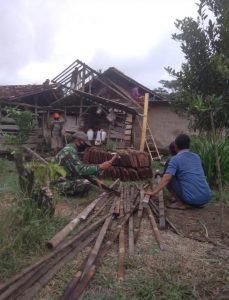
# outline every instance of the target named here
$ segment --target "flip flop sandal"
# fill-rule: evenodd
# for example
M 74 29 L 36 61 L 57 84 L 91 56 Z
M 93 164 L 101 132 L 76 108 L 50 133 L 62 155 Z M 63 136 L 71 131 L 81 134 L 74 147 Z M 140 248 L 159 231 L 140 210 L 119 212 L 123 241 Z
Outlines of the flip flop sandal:
M 174 202 L 173 204 L 165 206 L 169 209 L 183 210 L 187 210 L 191 208 L 187 207 L 180 207 L 176 205 L 175 204 Z

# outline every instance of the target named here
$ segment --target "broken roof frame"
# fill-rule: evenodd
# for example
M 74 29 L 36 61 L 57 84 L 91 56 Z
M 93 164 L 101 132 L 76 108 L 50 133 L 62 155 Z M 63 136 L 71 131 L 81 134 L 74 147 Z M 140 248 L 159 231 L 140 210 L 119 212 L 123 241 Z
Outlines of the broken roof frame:
M 121 89 L 111 80 L 102 74 L 98 72 L 79 60 L 78 59 L 75 61 L 51 81 L 61 87 L 64 93 L 64 97 L 52 103 L 52 105 L 63 104 L 69 96 L 74 95 L 74 94 L 85 99 L 89 99 L 93 102 L 120 109 L 131 113 L 135 115 L 142 115 L 142 107 Z M 118 99 L 108 99 L 91 93 L 91 87 L 94 80 L 99 81 L 99 82 L 117 95 Z M 87 92 L 84 90 L 87 89 Z M 78 78 L 75 77 L 78 76 Z

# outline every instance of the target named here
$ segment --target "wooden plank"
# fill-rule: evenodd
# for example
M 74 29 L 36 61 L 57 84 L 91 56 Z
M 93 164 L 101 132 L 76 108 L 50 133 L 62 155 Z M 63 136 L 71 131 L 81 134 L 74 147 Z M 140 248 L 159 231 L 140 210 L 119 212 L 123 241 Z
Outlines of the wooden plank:
M 124 133 L 126 135 L 131 135 L 132 131 L 133 130 L 125 130 Z
M 110 133 L 110 138 L 124 139 L 125 135 L 123 133 L 119 133 L 117 132 L 115 133 Z
M 166 225 L 165 216 L 165 210 L 164 203 L 163 190 L 162 190 L 158 193 L 159 207 L 159 225 L 160 229 L 165 229 Z M 159 184 L 161 180 L 161 177 L 159 176 L 156 177 L 157 183 L 158 184 Z
M 157 241 L 158 245 L 161 250 L 163 249 L 162 245 L 162 241 L 161 236 L 159 231 L 153 214 L 148 204 L 147 206 L 147 210 L 149 219 L 152 226 L 156 241 Z
M 143 122 L 141 134 L 140 149 L 140 151 L 144 151 L 146 138 L 147 121 L 148 115 L 148 107 L 149 99 L 149 95 L 150 94 L 146 93 L 144 99 L 144 111 Z
M 117 276 L 119 280 L 123 280 L 124 278 L 125 269 L 124 265 L 125 255 L 125 229 L 124 224 L 121 228 L 119 236 L 119 244 L 118 263 L 118 269 Z M 123 217 L 124 215 L 124 198 L 126 194 L 126 193 L 123 186 L 122 189 L 121 198 L 120 213 L 120 217 Z
M 125 124 L 125 129 L 132 129 L 133 127 L 133 125 L 131 124 L 127 124 L 126 126 Z
M 136 245 L 136 241 L 137 242 L 140 230 L 141 223 L 143 214 L 143 201 L 142 203 L 144 196 L 144 191 L 145 190 L 141 189 L 140 194 L 140 201 L 138 209 L 137 219 L 135 224 L 134 231 L 134 242 Z
M 133 115 L 128 113 L 126 115 L 126 121 L 130 121 L 129 122 L 131 121 L 131 123 L 133 119 Z
M 131 141 L 131 135 L 129 136 L 125 135 L 124 138 L 125 141 Z
M 133 215 L 131 215 L 129 219 L 129 256 L 133 256 L 134 254 L 134 230 Z

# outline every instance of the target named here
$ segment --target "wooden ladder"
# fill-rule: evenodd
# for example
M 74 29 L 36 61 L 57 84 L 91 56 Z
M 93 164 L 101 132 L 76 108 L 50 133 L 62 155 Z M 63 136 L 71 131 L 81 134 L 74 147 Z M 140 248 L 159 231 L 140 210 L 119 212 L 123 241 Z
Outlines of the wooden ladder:
M 146 147 L 152 161 L 157 160 L 161 160 L 161 157 L 156 144 L 154 137 L 147 121 L 146 132 L 146 139 L 145 141 Z M 142 131 L 142 126 L 138 118 L 137 118 L 139 125 Z M 157 155 L 155 158 L 153 155 L 153 154 L 155 151 Z M 149 147 L 152 146 L 155 148 L 153 150 Z

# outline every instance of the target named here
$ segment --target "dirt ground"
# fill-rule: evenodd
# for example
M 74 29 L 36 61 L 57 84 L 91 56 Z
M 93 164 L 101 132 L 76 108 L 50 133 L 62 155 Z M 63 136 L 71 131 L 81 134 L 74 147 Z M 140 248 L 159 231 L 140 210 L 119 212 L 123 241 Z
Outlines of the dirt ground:
M 173 222 L 176 227 L 184 236 L 199 240 L 206 241 L 205 235 L 207 235 L 211 241 L 215 242 L 219 242 L 229 246 L 229 231 L 228 233 L 229 225 L 229 207 L 228 205 L 224 207 L 224 223 L 223 221 L 224 229 L 224 238 L 225 239 L 221 240 L 220 227 L 220 205 L 217 203 L 210 203 L 203 208 L 197 209 L 192 209 L 183 211 L 179 210 L 166 209 L 166 216 Z

